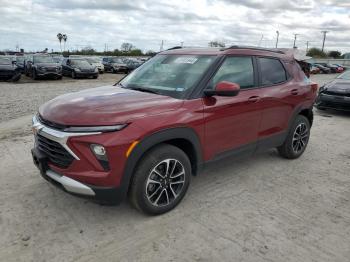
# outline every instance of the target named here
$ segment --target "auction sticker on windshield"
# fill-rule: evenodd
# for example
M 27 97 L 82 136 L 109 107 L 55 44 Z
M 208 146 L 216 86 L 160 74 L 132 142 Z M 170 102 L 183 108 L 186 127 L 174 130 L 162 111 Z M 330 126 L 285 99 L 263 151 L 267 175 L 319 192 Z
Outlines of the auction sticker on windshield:
M 181 56 L 177 58 L 174 61 L 174 63 L 185 64 L 194 64 L 198 59 L 197 57 L 189 56 Z

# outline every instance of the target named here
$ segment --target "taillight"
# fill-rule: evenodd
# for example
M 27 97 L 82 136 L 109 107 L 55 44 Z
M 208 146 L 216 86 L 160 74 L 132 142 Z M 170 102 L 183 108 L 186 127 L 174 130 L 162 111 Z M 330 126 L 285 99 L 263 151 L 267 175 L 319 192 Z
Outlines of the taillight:
M 318 89 L 318 84 L 313 82 L 311 84 L 311 88 L 313 93 L 316 93 Z

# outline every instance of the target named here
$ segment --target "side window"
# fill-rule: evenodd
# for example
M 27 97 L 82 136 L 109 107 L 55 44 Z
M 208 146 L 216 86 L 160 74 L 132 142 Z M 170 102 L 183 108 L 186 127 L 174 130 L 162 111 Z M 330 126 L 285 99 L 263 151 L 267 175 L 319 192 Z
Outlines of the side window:
M 227 57 L 211 81 L 210 86 L 212 88 L 214 88 L 216 84 L 222 81 L 228 81 L 234 83 L 240 84 L 241 89 L 254 87 L 254 73 L 252 57 Z
M 260 69 L 261 73 L 261 78 L 262 84 L 263 86 L 276 84 L 281 83 L 287 80 L 287 75 L 285 70 L 280 60 L 279 59 L 269 58 L 259 58 Z

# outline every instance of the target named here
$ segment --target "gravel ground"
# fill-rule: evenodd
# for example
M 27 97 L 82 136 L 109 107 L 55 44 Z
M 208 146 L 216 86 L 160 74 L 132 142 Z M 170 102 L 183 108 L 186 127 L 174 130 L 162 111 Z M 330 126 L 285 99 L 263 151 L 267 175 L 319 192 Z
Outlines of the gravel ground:
M 300 159 L 292 161 L 280 158 L 274 150 L 238 161 L 230 158 L 210 164 L 199 176 L 194 178 L 187 195 L 181 204 L 172 212 L 156 217 L 147 217 L 134 210 L 126 202 L 119 206 L 101 206 L 65 193 L 44 181 L 34 166 L 29 152 L 33 142 L 30 132 L 30 117 L 41 103 L 59 94 L 84 88 L 114 83 L 119 75 L 106 74 L 97 80 L 78 80 L 46 81 L 18 84 L 0 83 L 0 103 L 1 107 L 0 134 L 0 261 L 218 261 L 340 261 L 350 261 L 350 115 L 331 111 L 315 111 L 315 120 L 309 145 L 306 151 Z M 317 75 L 312 79 L 321 84 L 335 75 Z

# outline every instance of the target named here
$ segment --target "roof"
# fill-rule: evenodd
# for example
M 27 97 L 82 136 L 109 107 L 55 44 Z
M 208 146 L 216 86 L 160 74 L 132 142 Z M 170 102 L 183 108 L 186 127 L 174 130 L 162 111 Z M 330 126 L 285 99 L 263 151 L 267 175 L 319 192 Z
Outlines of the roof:
M 224 48 L 179 48 L 179 47 L 171 49 L 161 52 L 161 54 L 171 54 L 194 55 L 228 55 L 233 54 L 238 55 L 242 54 L 247 55 L 256 55 L 277 57 L 279 58 L 288 59 L 288 60 L 293 58 L 293 52 L 286 52 L 285 50 L 277 49 L 273 49 L 257 47 L 249 46 L 230 46 L 232 47 Z

